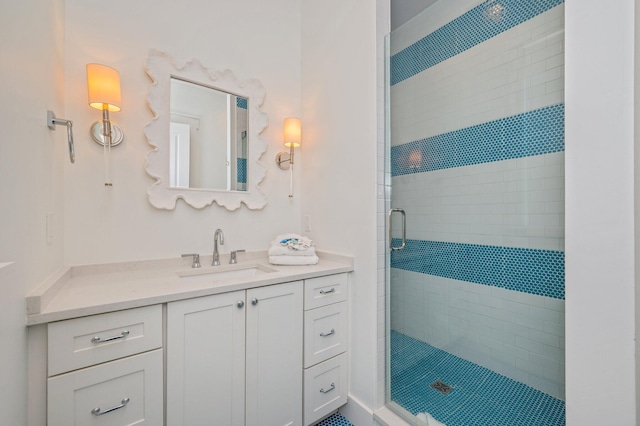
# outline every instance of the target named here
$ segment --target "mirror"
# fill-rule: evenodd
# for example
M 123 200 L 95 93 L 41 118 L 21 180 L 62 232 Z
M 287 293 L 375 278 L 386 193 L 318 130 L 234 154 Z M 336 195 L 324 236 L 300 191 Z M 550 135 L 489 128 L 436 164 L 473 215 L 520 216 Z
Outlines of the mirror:
M 251 209 L 260 209 L 266 205 L 266 197 L 259 186 L 267 171 L 259 161 L 267 146 L 259 136 L 267 124 L 267 115 L 259 109 L 265 97 L 265 91 L 259 80 L 251 79 L 239 82 L 231 71 L 211 72 L 196 59 L 179 66 L 167 53 L 151 50 L 147 62 L 147 73 L 153 81 L 147 100 L 155 116 L 145 129 L 149 143 L 154 149 L 146 154 L 146 172 L 157 181 L 148 189 L 149 201 L 155 208 L 174 209 L 178 198 L 196 208 L 202 208 L 214 202 L 230 210 L 236 210 L 242 203 Z
M 169 131 L 170 155 L 169 165 L 170 187 L 213 189 L 246 191 L 247 115 L 248 99 L 209 87 L 171 77 L 170 82 L 170 127 Z

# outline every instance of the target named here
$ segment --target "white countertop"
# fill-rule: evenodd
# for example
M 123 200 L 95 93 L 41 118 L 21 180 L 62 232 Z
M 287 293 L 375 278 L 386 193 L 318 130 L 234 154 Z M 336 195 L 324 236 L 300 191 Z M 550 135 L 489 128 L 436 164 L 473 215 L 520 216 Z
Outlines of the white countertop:
M 84 316 L 220 293 L 353 271 L 353 257 L 318 252 L 319 264 L 304 266 L 291 266 L 269 265 L 266 251 L 239 254 L 237 265 L 228 265 L 228 255 L 220 255 L 221 266 L 210 266 L 211 256 L 201 256 L 202 267 L 198 269 L 191 268 L 191 258 L 183 258 L 69 267 L 62 268 L 35 290 L 27 296 L 27 325 L 34 325 Z M 262 264 L 274 271 L 249 277 L 230 278 L 216 282 L 192 280 L 194 282 L 181 280 L 179 274 L 205 274 L 212 272 L 246 268 Z

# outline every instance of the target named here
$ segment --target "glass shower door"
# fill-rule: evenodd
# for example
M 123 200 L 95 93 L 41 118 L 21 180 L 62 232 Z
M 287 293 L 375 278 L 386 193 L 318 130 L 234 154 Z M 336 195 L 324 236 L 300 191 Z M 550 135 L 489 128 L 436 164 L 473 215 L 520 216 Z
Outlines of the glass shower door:
M 388 248 L 388 404 L 407 418 L 417 417 L 452 425 L 564 425 L 564 3 L 557 0 L 502 0 L 454 2 L 441 0 L 390 34 L 388 45 L 388 160 L 391 183 Z

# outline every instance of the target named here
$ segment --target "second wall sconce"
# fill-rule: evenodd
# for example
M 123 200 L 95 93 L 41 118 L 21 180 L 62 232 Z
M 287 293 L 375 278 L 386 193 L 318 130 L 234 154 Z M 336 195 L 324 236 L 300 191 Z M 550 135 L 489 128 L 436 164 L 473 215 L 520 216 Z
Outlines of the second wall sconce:
M 285 170 L 290 169 L 291 176 L 290 177 L 290 187 L 289 198 L 293 198 L 293 176 L 294 154 L 294 148 L 301 146 L 301 119 L 293 117 L 289 117 L 284 119 L 283 141 L 285 147 L 289 147 L 290 149 L 288 153 L 284 151 L 280 152 L 276 155 L 276 163 L 280 169 Z
M 102 120 L 94 122 L 90 131 L 93 140 L 104 147 L 105 167 L 105 187 L 112 187 L 109 170 L 110 168 L 110 161 L 111 147 L 119 145 L 123 141 L 124 135 L 122 129 L 114 123 L 110 122 L 109 112 L 116 112 L 120 111 L 121 100 L 120 79 L 118 71 L 108 66 L 99 64 L 87 64 L 86 68 L 87 74 L 88 96 L 89 104 L 91 107 L 102 111 Z

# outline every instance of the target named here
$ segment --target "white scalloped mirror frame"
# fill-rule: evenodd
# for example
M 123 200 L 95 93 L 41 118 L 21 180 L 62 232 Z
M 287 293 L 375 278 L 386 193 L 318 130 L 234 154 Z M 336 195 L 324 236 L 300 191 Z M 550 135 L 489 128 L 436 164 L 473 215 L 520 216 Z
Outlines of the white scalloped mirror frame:
M 203 208 L 215 202 L 229 210 L 236 210 L 243 203 L 250 209 L 262 209 L 268 201 L 259 185 L 266 175 L 266 168 L 258 161 L 266 149 L 266 142 L 258 136 L 268 125 L 268 115 L 259 109 L 264 100 L 266 92 L 260 81 L 255 79 L 249 79 L 239 82 L 231 70 L 211 72 L 195 59 L 183 64 L 177 64 L 169 54 L 152 49 L 149 53 L 146 66 L 146 72 L 153 81 L 147 97 L 148 104 L 155 116 L 145 128 L 148 142 L 154 149 L 146 154 L 146 172 L 157 181 L 148 189 L 149 201 L 155 208 L 173 210 L 176 206 L 177 200 L 181 199 L 194 208 Z M 172 76 L 184 80 L 210 87 L 248 99 L 248 138 L 249 144 L 247 164 L 247 191 L 231 191 L 169 187 L 169 131 L 170 109 L 170 80 Z

